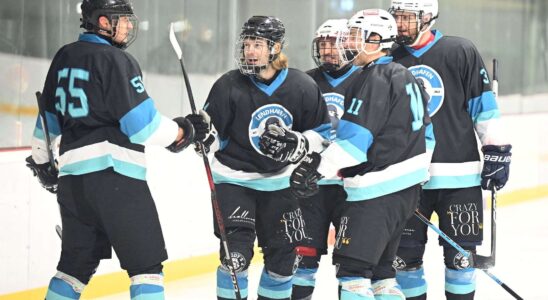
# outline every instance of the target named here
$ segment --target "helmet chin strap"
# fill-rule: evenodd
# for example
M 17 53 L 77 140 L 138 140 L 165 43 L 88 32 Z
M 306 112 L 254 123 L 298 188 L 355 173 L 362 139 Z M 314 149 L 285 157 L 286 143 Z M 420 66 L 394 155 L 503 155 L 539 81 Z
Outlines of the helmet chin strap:
M 409 47 L 413 47 L 417 45 L 418 45 L 419 42 L 424 34 L 425 33 L 428 31 L 430 31 L 433 25 L 434 21 L 433 19 L 429 21 L 428 27 L 427 27 L 423 30 L 421 29 L 417 36 L 412 44 L 408 45 Z

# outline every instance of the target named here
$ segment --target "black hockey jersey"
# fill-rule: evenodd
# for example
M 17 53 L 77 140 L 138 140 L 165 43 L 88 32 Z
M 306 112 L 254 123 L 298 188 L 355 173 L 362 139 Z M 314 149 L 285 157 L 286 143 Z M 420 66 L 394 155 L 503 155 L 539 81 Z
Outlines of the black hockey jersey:
M 111 167 L 117 172 L 126 176 L 142 180 L 146 180 L 146 164 L 144 150 L 144 145 L 154 144 L 168 147 L 176 138 L 178 131 L 177 124 L 157 111 L 143 84 L 141 70 L 135 59 L 128 53 L 110 45 L 108 41 L 95 34 L 81 34 L 78 41 L 64 46 L 56 54 L 49 69 L 41 98 L 45 103 L 49 129 L 52 136 L 62 134 L 59 152 L 59 176 L 84 174 L 102 170 Z M 33 140 L 33 157 L 37 163 L 47 162 L 43 131 L 38 121 Z
M 431 180 L 423 187 L 427 189 L 458 188 L 476 186 L 480 185 L 481 164 L 475 132 L 477 133 L 483 145 L 501 143 L 496 130 L 500 115 L 494 95 L 491 90 L 489 77 L 480 55 L 477 50 L 471 42 L 463 38 L 443 36 L 440 31 L 432 31 L 435 36 L 433 41 L 422 48 L 417 50 L 409 47 L 399 47 L 393 53 L 394 61 L 400 63 L 409 68 L 415 77 L 424 83 L 426 91 L 430 94 L 428 110 L 433 122 L 436 139 L 436 146 L 430 168 Z
M 332 126 L 331 142 L 335 139 L 338 125 L 341 118 L 344 113 L 344 96 L 347 89 L 351 86 L 353 81 L 361 71 L 360 67 L 349 64 L 336 72 L 341 74 L 329 74 L 317 68 L 305 72 L 312 77 L 319 87 L 322 93 L 327 106 Z M 342 184 L 341 177 L 335 176 L 332 178 L 323 178 L 318 184 Z
M 212 172 L 215 183 L 231 183 L 258 190 L 269 191 L 289 188 L 289 177 L 293 168 L 287 163 L 277 162 L 263 155 L 259 147 L 259 138 L 269 124 L 276 124 L 282 127 L 303 133 L 308 139 L 311 151 L 320 151 L 324 148 L 323 141 L 329 138 L 331 127 L 326 105 L 319 89 L 312 79 L 303 72 L 293 69 L 283 69 L 277 73 L 276 78 L 268 85 L 252 77 L 243 75 L 237 70 L 229 71 L 216 81 L 211 90 L 204 107 L 211 118 L 213 124 L 218 133 L 220 147 L 212 161 Z
M 426 149 L 426 127 L 430 122 L 425 110 L 427 95 L 418 82 L 406 68 L 392 61 L 392 57 L 384 56 L 365 67 L 345 94 L 345 112 L 340 121 L 336 139 L 322 154 L 322 160 L 318 171 L 325 176 L 338 172 L 344 177 L 344 187 L 348 196 L 347 201 L 358 201 L 371 199 L 395 192 L 425 181 L 428 177 L 429 158 Z

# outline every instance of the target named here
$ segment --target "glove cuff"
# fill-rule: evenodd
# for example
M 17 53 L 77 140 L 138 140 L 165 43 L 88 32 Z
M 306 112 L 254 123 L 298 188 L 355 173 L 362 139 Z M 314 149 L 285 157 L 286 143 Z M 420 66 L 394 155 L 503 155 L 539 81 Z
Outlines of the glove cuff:
M 296 135 L 297 139 L 297 145 L 294 152 L 293 153 L 288 159 L 289 162 L 294 164 L 298 163 L 308 154 L 309 148 L 309 144 L 308 140 L 302 133 L 298 132 L 292 132 Z
M 508 144 L 504 145 L 486 145 L 481 148 L 482 152 L 491 152 L 506 153 L 510 153 L 511 149 L 512 149 L 512 145 Z

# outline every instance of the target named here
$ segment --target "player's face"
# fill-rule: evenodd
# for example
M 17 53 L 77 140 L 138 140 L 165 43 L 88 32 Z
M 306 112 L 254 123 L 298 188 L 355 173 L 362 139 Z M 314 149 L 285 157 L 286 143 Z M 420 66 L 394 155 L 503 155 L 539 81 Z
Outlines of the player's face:
M 318 46 L 320 58 L 321 63 L 328 63 L 338 65 L 339 63 L 339 55 L 335 45 L 336 39 L 336 38 L 332 37 L 334 38 L 322 38 L 318 40 Z
M 345 41 L 344 46 L 345 48 L 350 50 L 354 50 L 358 53 L 361 48 L 362 42 L 363 44 L 362 31 L 358 28 L 352 27 L 349 32 L 348 37 Z
M 381 39 L 379 35 L 372 33 L 368 38 L 363 44 L 363 51 L 359 53 L 354 62 L 355 65 L 364 65 L 370 62 L 371 61 L 370 56 L 372 56 L 367 53 L 372 53 L 379 49 L 380 45 L 377 43 L 372 43 L 368 41 L 380 41 Z
M 270 53 L 267 41 L 261 38 L 247 38 L 242 43 L 244 57 L 246 65 L 259 65 L 257 66 L 265 65 L 269 63 L 269 57 Z
M 406 36 L 415 39 L 418 34 L 418 17 L 416 13 L 408 11 L 400 10 L 396 10 L 393 14 L 397 24 L 398 28 L 398 36 Z
M 125 16 L 120 16 L 117 21 L 115 25 L 116 29 L 116 33 L 113 39 L 114 42 L 122 44 L 127 42 L 128 37 L 129 33 L 133 30 L 134 27 L 132 22 L 131 22 L 129 17 Z

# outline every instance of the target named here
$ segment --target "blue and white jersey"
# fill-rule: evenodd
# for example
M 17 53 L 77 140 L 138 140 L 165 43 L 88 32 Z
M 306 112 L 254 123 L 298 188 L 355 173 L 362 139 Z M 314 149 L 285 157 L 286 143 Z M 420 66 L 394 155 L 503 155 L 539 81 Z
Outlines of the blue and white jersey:
M 431 178 L 424 188 L 429 189 L 462 188 L 480 185 L 481 162 L 476 139 L 476 132 L 483 145 L 494 144 L 504 144 L 501 138 L 499 122 L 500 113 L 492 90 L 489 76 L 481 57 L 474 45 L 469 41 L 463 38 L 444 36 L 438 31 L 433 31 L 434 40 L 422 48 L 399 47 L 392 54 L 395 61 L 407 67 L 415 77 L 423 83 L 430 97 L 428 104 L 428 111 L 434 126 L 433 130 L 436 137 L 436 147 L 434 152 L 430 169 Z
M 384 56 L 364 67 L 345 94 L 344 113 L 338 127 L 336 140 L 322 153 L 322 159 L 318 171 L 323 175 L 328 177 L 337 173 L 344 178 L 344 187 L 348 196 L 347 201 L 359 201 L 372 199 L 399 191 L 428 180 L 429 158 L 426 149 L 426 129 L 430 122 L 426 109 L 427 95 L 415 77 L 404 66 L 392 62 L 392 57 Z
M 327 106 L 333 130 L 329 140 L 334 141 L 336 137 L 336 132 L 341 118 L 344 113 L 344 96 L 347 89 L 351 86 L 353 81 L 361 71 L 362 68 L 349 64 L 339 70 L 327 73 L 320 68 L 316 68 L 308 71 L 306 73 L 313 78 L 320 88 Z M 333 177 L 320 180 L 319 184 L 338 184 L 342 185 L 342 179 L 336 175 Z
M 213 178 L 215 183 L 229 183 L 263 191 L 279 190 L 289 187 L 289 178 L 294 167 L 288 163 L 277 162 L 263 155 L 259 147 L 259 139 L 269 124 L 274 124 L 295 131 L 302 132 L 309 142 L 309 151 L 321 152 L 324 148 L 325 140 L 329 139 L 331 128 L 328 112 L 320 90 L 313 80 L 303 72 L 293 69 L 281 69 L 269 83 L 262 82 L 253 77 L 243 75 L 237 70 L 229 71 L 216 81 L 211 90 L 204 108 L 211 117 L 212 123 L 217 131 L 220 147 L 215 153 L 212 163 Z
M 56 54 L 49 69 L 42 94 L 42 100 L 45 105 L 48 128 L 52 137 L 62 134 L 60 145 L 58 163 L 60 176 L 85 174 L 111 168 L 116 172 L 129 177 L 142 180 L 146 180 L 146 163 L 144 151 L 144 145 L 153 145 L 168 146 L 177 138 L 178 126 L 175 122 L 159 113 L 156 109 L 154 103 L 145 90 L 139 65 L 130 54 L 115 47 L 98 35 L 89 33 L 80 34 L 78 41 L 64 46 Z M 41 122 L 38 121 L 34 132 L 32 156 L 37 163 L 48 162 Z

